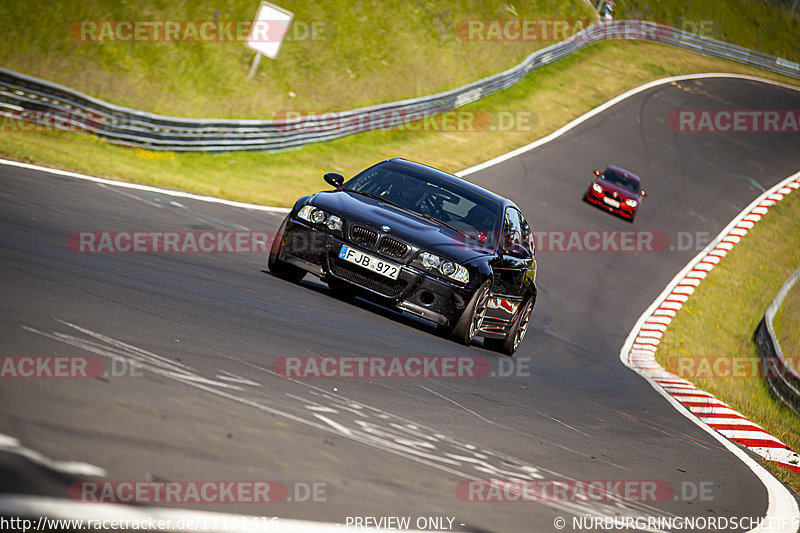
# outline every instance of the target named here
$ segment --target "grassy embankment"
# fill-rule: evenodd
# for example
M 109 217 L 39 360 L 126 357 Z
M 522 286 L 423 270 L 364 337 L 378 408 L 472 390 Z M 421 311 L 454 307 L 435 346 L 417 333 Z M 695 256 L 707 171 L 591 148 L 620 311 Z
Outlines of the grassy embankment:
M 785 297 L 784 301 L 775 317 L 774 324 L 775 331 L 783 353 L 787 361 L 796 370 L 800 373 L 800 283 L 796 282 Z
M 456 30 L 465 19 L 552 18 L 587 18 L 595 15 L 583 2 L 539 1 L 522 6 L 461 2 L 445 8 L 423 3 L 391 2 L 360 2 L 351 6 L 342 0 L 314 3 L 288 2 L 281 5 L 295 12 L 297 27 L 321 28 L 314 38 L 286 41 L 278 61 L 262 60 L 259 76 L 252 82 L 245 79 L 252 54 L 240 43 L 135 42 L 92 44 L 71 38 L 69 28 L 78 20 L 248 20 L 253 16 L 251 3 L 240 0 L 220 4 L 201 1 L 177 10 L 151 1 L 128 7 L 106 0 L 89 3 L 71 0 L 40 13 L 19 0 L 0 5 L 0 65 L 63 83 L 115 103 L 171 115 L 268 118 L 280 110 L 339 109 L 431 93 L 454 87 L 511 66 L 547 42 L 466 42 Z M 715 60 L 661 45 L 607 41 L 533 73 L 517 86 L 466 107 L 466 111 L 510 112 L 517 120 L 502 131 L 398 131 L 370 132 L 285 153 L 179 154 L 126 149 L 69 133 L 0 131 L 0 155 L 92 174 L 242 200 L 287 206 L 299 195 L 321 188 L 320 173 L 334 169 L 349 175 L 382 158 L 400 156 L 426 162 L 450 171 L 461 169 L 534 140 L 614 96 L 647 81 L 675 74 L 715 71 L 746 73 L 793 83 L 798 82 L 733 63 Z M 671 11 L 658 7 L 640 15 L 652 18 L 672 18 L 678 28 L 705 15 L 694 7 Z M 797 18 L 779 27 L 765 48 L 789 56 L 800 54 L 800 46 L 788 51 L 778 45 L 797 24 Z M 761 19 L 736 9 L 725 16 L 759 25 Z M 718 19 L 714 29 L 734 23 Z
M 758 368 L 758 355 L 754 339 L 754 332 L 781 285 L 800 264 L 800 193 L 795 192 L 774 206 L 768 213 L 719 263 L 703 281 L 671 323 L 658 348 L 657 358 L 662 365 L 671 366 L 670 359 L 686 357 L 735 357 L 740 369 L 715 377 L 707 377 L 713 372 L 703 372 L 703 376 L 683 375 L 701 388 L 712 393 L 779 438 L 797 452 L 800 448 L 800 418 L 772 396 L 761 376 L 748 370 Z M 783 335 L 796 340 L 798 336 L 797 294 L 785 302 L 778 325 Z M 773 468 L 796 492 L 800 492 L 800 475 Z M 697 369 L 700 365 L 685 365 Z

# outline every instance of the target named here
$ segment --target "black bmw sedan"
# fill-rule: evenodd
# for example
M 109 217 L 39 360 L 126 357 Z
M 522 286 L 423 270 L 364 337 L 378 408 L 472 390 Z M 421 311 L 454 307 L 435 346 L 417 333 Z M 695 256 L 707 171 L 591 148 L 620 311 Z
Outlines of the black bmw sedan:
M 276 276 L 297 283 L 308 272 L 326 281 L 332 290 L 343 295 L 358 295 L 433 322 L 461 343 L 470 344 L 475 337 L 484 337 L 484 346 L 511 355 L 516 351 L 524 337 L 537 296 L 533 233 L 525 218 L 513 202 L 455 176 L 428 166 L 402 159 L 391 159 L 374 165 L 347 181 L 338 173 L 326 173 L 325 180 L 336 189 L 300 198 L 282 224 L 270 250 L 267 266 Z

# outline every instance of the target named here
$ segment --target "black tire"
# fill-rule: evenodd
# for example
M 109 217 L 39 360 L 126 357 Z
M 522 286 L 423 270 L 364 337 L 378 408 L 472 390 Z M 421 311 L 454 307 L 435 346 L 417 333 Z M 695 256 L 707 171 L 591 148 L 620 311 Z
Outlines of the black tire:
M 482 324 L 485 314 L 491 290 L 491 282 L 489 279 L 478 288 L 456 324 L 451 331 L 451 337 L 462 344 L 469 345 L 476 335 Z
M 535 302 L 535 298 L 529 298 L 521 309 L 504 339 L 484 339 L 484 347 L 511 356 L 516 352 L 526 334 L 532 312 Z
M 287 263 L 279 259 L 279 256 L 283 243 L 284 232 L 288 216 L 281 225 L 275 236 L 268 256 L 268 260 L 267 264 L 270 271 L 281 279 L 295 283 L 299 282 L 305 275 L 306 271 L 295 266 Z

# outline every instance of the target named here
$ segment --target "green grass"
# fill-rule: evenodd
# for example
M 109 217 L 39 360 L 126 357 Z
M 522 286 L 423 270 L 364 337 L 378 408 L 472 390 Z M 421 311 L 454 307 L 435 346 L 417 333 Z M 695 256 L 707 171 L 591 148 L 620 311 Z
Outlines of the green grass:
M 794 61 L 800 61 L 800 9 L 791 15 L 790 9 L 792 0 L 718 0 L 683 2 L 672 0 L 624 0 L 617 3 L 618 18 L 667 20 L 676 28 L 700 34 Z
M 758 357 L 753 335 L 767 308 L 786 279 L 800 264 L 800 193 L 795 192 L 774 206 L 709 274 L 672 321 L 658 348 L 657 358 L 662 365 L 669 364 L 670 359 L 677 357 L 731 356 L 756 361 Z M 794 450 L 800 450 L 800 419 L 771 395 L 761 376 L 702 378 L 683 375 L 701 388 L 712 393 L 779 438 Z M 772 469 L 796 491 L 800 493 L 800 476 L 781 469 Z M 792 332 L 796 333 L 797 315 L 793 316 Z
M 774 328 L 784 356 L 794 369 L 800 371 L 800 283 L 796 282 L 787 294 L 773 322 Z
M 527 41 L 485 42 L 463 40 L 457 33 L 458 22 L 467 19 L 596 18 L 595 12 L 581 0 L 537 0 L 512 4 L 501 1 L 460 0 L 448 3 L 418 0 L 283 0 L 277 4 L 294 13 L 294 25 L 299 34 L 283 44 L 277 60 L 262 58 L 258 76 L 253 81 L 246 79 L 254 53 L 241 42 L 152 42 L 144 41 L 93 43 L 81 39 L 80 25 L 72 35 L 69 26 L 79 21 L 152 21 L 201 20 L 252 21 L 259 3 L 254 0 L 195 0 L 180 3 L 155 0 L 125 3 L 114 0 L 60 0 L 32 10 L 31 1 L 7 0 L 0 2 L 0 65 L 65 85 L 120 105 L 173 116 L 233 118 L 271 118 L 281 110 L 338 110 L 420 96 L 451 89 L 514 66 L 534 50 L 552 43 Z M 303 39 L 303 28 L 317 28 L 312 39 Z
M 185 190 L 244 201 L 289 207 L 298 196 L 323 189 L 322 172 L 334 170 L 349 176 L 379 160 L 397 156 L 428 163 L 448 171 L 457 171 L 528 143 L 553 131 L 565 123 L 617 95 L 651 80 L 675 74 L 701 72 L 735 72 L 758 75 L 791 83 L 795 81 L 734 63 L 708 58 L 662 45 L 649 43 L 607 42 L 594 45 L 575 55 L 531 73 L 518 85 L 465 107 L 466 111 L 507 112 L 532 120 L 511 131 L 495 132 L 387 131 L 362 133 L 331 142 L 311 145 L 297 150 L 280 153 L 180 154 L 154 152 L 117 147 L 83 135 L 57 132 L 22 132 L 0 131 L 0 156 L 111 178 Z
M 0 3 L 0 66 L 54 81 L 120 105 L 173 116 L 236 118 L 271 118 L 282 110 L 339 110 L 430 94 L 451 89 L 514 66 L 531 52 L 552 42 L 536 40 L 484 42 L 464 39 L 457 30 L 468 19 L 593 19 L 598 15 L 582 0 L 536 0 L 525 2 L 462 0 L 447 2 L 428 0 L 283 0 L 279 5 L 295 13 L 294 26 L 277 60 L 263 59 L 256 80 L 246 79 L 253 54 L 242 42 L 142 42 L 92 43 L 81 39 L 79 21 L 252 21 L 258 3 L 251 0 L 200 0 L 178 3 L 155 0 L 128 3 L 109 0 L 61 0 L 36 9 L 36 2 L 9 0 Z M 665 20 L 674 25 L 800 62 L 800 14 L 790 15 L 787 8 L 756 0 L 711 0 L 704 2 L 681 2 L 674 0 L 625 0 L 618 5 L 618 17 Z

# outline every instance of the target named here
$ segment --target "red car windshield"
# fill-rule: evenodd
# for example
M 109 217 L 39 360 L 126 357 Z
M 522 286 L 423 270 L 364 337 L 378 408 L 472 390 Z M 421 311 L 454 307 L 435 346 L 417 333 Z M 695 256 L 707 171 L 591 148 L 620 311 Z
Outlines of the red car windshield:
M 620 186 L 638 195 L 640 189 L 640 185 L 638 181 L 632 178 L 623 175 L 613 170 L 606 170 L 600 177 L 601 179 Z

